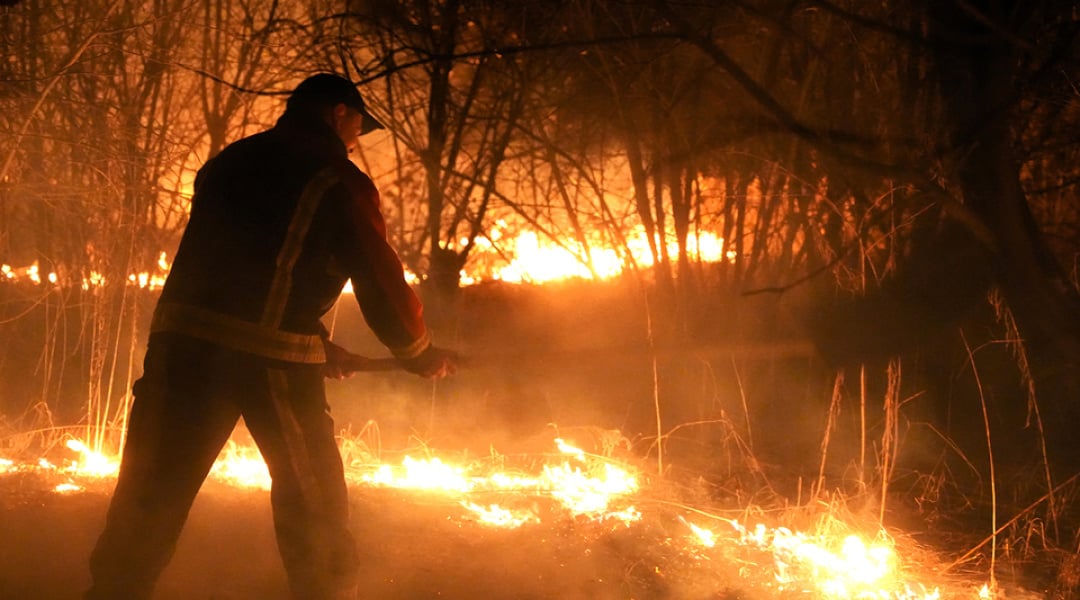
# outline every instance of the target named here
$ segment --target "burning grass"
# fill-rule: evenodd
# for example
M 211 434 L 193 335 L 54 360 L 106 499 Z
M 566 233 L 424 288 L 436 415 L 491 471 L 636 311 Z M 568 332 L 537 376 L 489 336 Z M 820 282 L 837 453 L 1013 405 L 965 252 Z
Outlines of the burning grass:
M 562 547 L 543 550 L 564 558 L 568 556 L 623 565 L 622 578 L 596 575 L 594 594 L 580 597 L 643 598 L 832 598 L 920 599 L 989 597 L 989 591 L 942 570 L 943 561 L 933 553 L 848 512 L 842 502 L 816 503 L 794 508 L 754 506 L 720 510 L 690 484 L 656 477 L 620 444 L 606 443 L 594 453 L 583 449 L 567 438 L 555 438 L 547 451 L 507 455 L 492 451 L 482 458 L 420 446 L 395 454 L 378 448 L 376 426 L 371 424 L 356 435 L 347 432 L 339 439 L 350 485 L 368 515 L 391 507 L 416 507 L 398 520 L 431 518 L 439 526 L 429 535 L 473 536 L 471 543 L 497 549 L 508 545 L 527 558 L 537 543 Z M 76 495 L 89 491 L 106 492 L 118 467 L 117 457 L 93 450 L 70 433 L 43 457 L 14 456 L 0 459 L 0 481 L 9 495 L 16 486 L 26 492 Z M 223 451 L 210 476 L 220 487 L 255 493 L 269 488 L 269 478 L 259 455 L 241 428 Z M 518 568 L 529 570 L 528 558 Z

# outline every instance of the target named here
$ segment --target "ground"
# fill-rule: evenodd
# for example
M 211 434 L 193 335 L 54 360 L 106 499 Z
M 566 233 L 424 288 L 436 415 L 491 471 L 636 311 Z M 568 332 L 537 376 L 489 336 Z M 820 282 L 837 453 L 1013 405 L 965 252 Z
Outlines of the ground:
M 547 598 L 588 599 L 672 596 L 664 589 L 670 587 L 642 549 L 641 529 L 592 527 L 568 521 L 511 531 L 493 530 L 467 521 L 451 502 L 405 496 L 395 491 L 369 489 L 353 490 L 353 527 L 362 550 L 362 597 L 414 599 L 439 598 Z M 157 597 L 161 600 L 287 598 L 287 587 L 274 542 L 268 496 L 265 491 L 241 490 L 210 482 L 196 501 L 174 558 L 160 582 Z M 0 547 L 0 598 L 43 599 L 76 598 L 88 583 L 87 557 L 101 527 L 108 500 L 107 485 L 102 489 L 62 495 L 40 489 L 9 492 L 0 519 L 4 540 Z
M 352 528 L 361 547 L 361 597 L 387 599 L 546 599 L 591 600 L 828 598 L 821 591 L 790 584 L 785 592 L 775 584 L 774 555 L 752 548 L 718 545 L 710 550 L 691 543 L 683 514 L 700 523 L 717 523 L 714 515 L 696 514 L 687 506 L 644 493 L 638 506 L 644 517 L 633 525 L 576 518 L 537 506 L 543 521 L 507 531 L 479 524 L 457 505 L 456 499 L 361 485 L 351 488 Z M 54 479 L 28 471 L 0 476 L 0 598 L 34 600 L 77 598 L 88 582 L 87 557 L 102 526 L 112 481 L 89 481 L 84 491 L 62 494 L 51 491 Z M 268 493 L 209 480 L 196 501 L 174 558 L 160 581 L 157 600 L 271 600 L 288 598 L 287 586 L 274 541 Z M 953 579 L 953 589 L 943 590 L 945 598 L 975 598 L 975 582 Z

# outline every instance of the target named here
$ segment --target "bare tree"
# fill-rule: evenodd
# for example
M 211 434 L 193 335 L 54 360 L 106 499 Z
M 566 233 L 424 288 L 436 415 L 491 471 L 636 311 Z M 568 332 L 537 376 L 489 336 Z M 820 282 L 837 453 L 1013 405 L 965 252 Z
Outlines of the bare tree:
M 501 53 L 502 48 L 526 44 L 536 31 L 528 25 L 541 22 L 522 16 L 544 8 L 447 0 L 443 2 L 369 3 L 355 16 L 359 45 L 376 48 L 374 65 L 357 62 L 354 66 L 361 76 L 369 73 L 382 79 L 382 108 L 394 133 L 395 155 L 399 158 L 396 181 L 384 189 L 397 222 L 397 245 L 409 267 L 422 276 L 436 318 L 441 304 L 452 303 L 459 284 L 459 274 L 484 227 L 486 218 L 498 196 L 499 181 L 526 113 L 530 68 L 524 55 Z M 407 224 L 410 219 L 419 219 L 415 226 Z M 419 198 L 419 211 L 411 198 Z

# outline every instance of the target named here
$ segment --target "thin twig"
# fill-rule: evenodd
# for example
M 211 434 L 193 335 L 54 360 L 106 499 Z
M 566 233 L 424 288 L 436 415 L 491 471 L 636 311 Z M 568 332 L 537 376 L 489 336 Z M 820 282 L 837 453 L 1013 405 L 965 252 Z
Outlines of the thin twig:
M 995 570 L 996 566 L 996 539 L 1000 530 L 997 527 L 997 501 L 995 467 L 992 447 L 989 416 L 983 389 L 972 349 L 966 338 L 962 328 L 960 334 L 967 352 L 979 394 L 980 404 L 983 416 L 989 464 L 989 475 L 991 494 L 991 520 L 994 530 L 987 540 L 991 542 L 991 551 L 989 575 L 991 589 L 996 588 Z
M 1080 476 L 1080 472 L 1074 474 L 1020 511 L 1008 521 L 997 528 L 994 532 L 944 568 L 942 572 L 947 572 L 965 561 L 981 548 L 996 538 L 996 536 L 1015 523 L 1022 517 L 1033 510 L 1040 504 L 1053 497 L 1064 488 L 1077 480 Z

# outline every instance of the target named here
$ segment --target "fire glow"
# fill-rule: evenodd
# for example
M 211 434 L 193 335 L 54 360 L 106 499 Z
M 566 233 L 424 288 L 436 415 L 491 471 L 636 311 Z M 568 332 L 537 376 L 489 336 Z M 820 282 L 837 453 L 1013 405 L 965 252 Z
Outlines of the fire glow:
M 479 465 L 457 465 L 437 457 L 419 458 L 407 456 L 396 465 L 358 461 L 345 465 L 349 485 L 393 489 L 406 494 L 437 495 L 462 511 L 462 520 L 485 528 L 514 529 L 540 524 L 551 518 L 622 528 L 635 527 L 647 517 L 634 505 L 648 501 L 640 482 L 641 474 L 633 468 L 584 451 L 565 440 L 557 438 L 555 460 L 544 462 L 534 474 L 493 469 Z M 679 515 L 675 520 L 685 533 L 666 542 L 707 569 L 710 561 L 728 560 L 741 555 L 747 566 L 740 569 L 740 579 L 770 579 L 760 586 L 778 594 L 798 594 L 827 599 L 938 600 L 943 597 L 938 588 L 908 582 L 900 576 L 901 566 L 893 540 L 881 532 L 871 542 L 858 535 L 811 535 L 783 527 L 747 526 L 738 521 L 712 516 L 713 528 Z M 0 474 L 29 471 L 61 474 L 64 480 L 53 488 L 56 493 L 69 494 L 81 491 L 89 481 L 111 478 L 118 472 L 119 460 L 96 451 L 73 437 L 64 446 L 77 458 L 56 464 L 44 459 L 28 465 L 0 457 Z M 256 447 L 230 441 L 211 470 L 210 478 L 237 488 L 269 490 L 271 479 Z M 988 597 L 986 587 L 948 596 L 968 598 Z M 537 510 L 537 501 L 548 502 L 554 510 Z M 649 515 L 655 523 L 660 515 Z
M 641 226 L 629 233 L 622 251 L 604 244 L 602 240 L 592 240 L 587 248 L 573 240 L 550 240 L 530 231 L 523 231 L 512 237 L 502 233 L 505 223 L 501 222 L 485 237 L 478 238 L 467 269 L 460 271 L 461 284 L 470 285 L 485 281 L 501 281 L 507 283 L 542 283 L 573 279 L 594 280 L 608 280 L 619 276 L 632 264 L 639 268 L 650 268 L 654 262 L 647 235 Z M 39 260 L 27 266 L 17 268 L 9 264 L 0 264 L 0 283 L 15 283 L 57 287 L 77 286 L 84 290 L 102 287 L 109 283 L 104 275 L 93 270 L 83 275 L 65 273 L 62 269 L 43 271 Z M 701 232 L 687 238 L 687 254 L 692 260 L 704 263 L 715 263 L 734 260 L 735 252 L 725 249 L 724 239 L 710 232 Z M 125 285 L 153 291 L 162 288 L 171 266 L 166 253 L 162 251 L 153 268 L 128 274 Z M 667 240 L 665 249 L 670 256 L 676 256 L 679 250 L 677 242 Z M 405 274 L 410 283 L 417 283 L 421 280 L 411 271 Z
M 9 264 L 0 264 L 0 282 L 26 284 L 38 286 L 48 285 L 54 287 L 64 287 L 76 285 L 84 290 L 102 287 L 108 283 L 107 279 L 102 273 L 93 270 L 83 275 L 69 275 L 60 270 L 51 270 L 44 274 L 38 260 L 25 267 L 14 267 Z M 126 285 L 149 290 L 158 290 L 163 286 L 171 265 L 167 258 L 167 252 L 161 251 L 153 271 L 145 271 L 129 274 L 126 279 Z
M 648 235 L 640 225 L 628 233 L 621 251 L 602 239 L 591 239 L 587 247 L 578 241 L 569 239 L 552 240 L 544 238 L 532 231 L 523 231 L 512 236 L 503 233 L 507 226 L 506 222 L 498 221 L 485 237 L 477 238 L 471 262 L 474 268 L 461 273 L 463 283 L 470 284 L 485 280 L 495 280 L 510 283 L 542 283 L 572 279 L 595 280 L 608 280 L 623 274 L 631 264 L 639 268 L 650 268 L 655 262 L 650 247 Z M 705 231 L 688 237 L 686 244 L 687 256 L 692 260 L 704 263 L 715 263 L 734 260 L 735 254 L 725 248 L 724 239 L 712 233 Z M 677 256 L 680 248 L 674 240 L 668 240 L 664 244 L 668 256 Z M 461 240 L 463 246 L 469 241 Z
M 761 524 L 749 528 L 736 521 L 729 521 L 732 529 L 738 537 L 740 545 L 762 550 L 773 556 L 776 584 L 779 590 L 795 589 L 799 590 L 806 579 L 812 579 L 821 594 L 827 598 L 878 598 L 900 600 L 937 600 L 942 597 L 938 589 L 927 589 L 899 581 L 894 574 L 898 571 L 897 559 L 892 542 L 886 536 L 869 544 L 857 535 L 828 537 L 812 536 L 783 527 L 768 528 Z M 695 534 L 701 536 L 703 531 L 695 527 Z
M 454 494 L 499 493 L 513 492 L 551 498 L 571 515 L 596 520 L 616 520 L 628 524 L 641 516 L 631 505 L 612 512 L 611 507 L 639 490 L 637 477 L 626 469 L 588 456 L 581 450 L 558 438 L 556 442 L 565 458 L 560 465 L 542 465 L 542 471 L 535 476 L 497 472 L 485 475 L 471 474 L 468 469 L 449 465 L 437 458 L 419 460 L 406 456 L 400 468 L 382 464 L 373 472 L 360 475 L 360 482 L 376 486 Z M 539 520 L 539 516 L 533 512 L 492 504 L 484 506 L 463 500 L 460 504 L 475 515 L 479 522 L 492 525 L 514 527 Z

